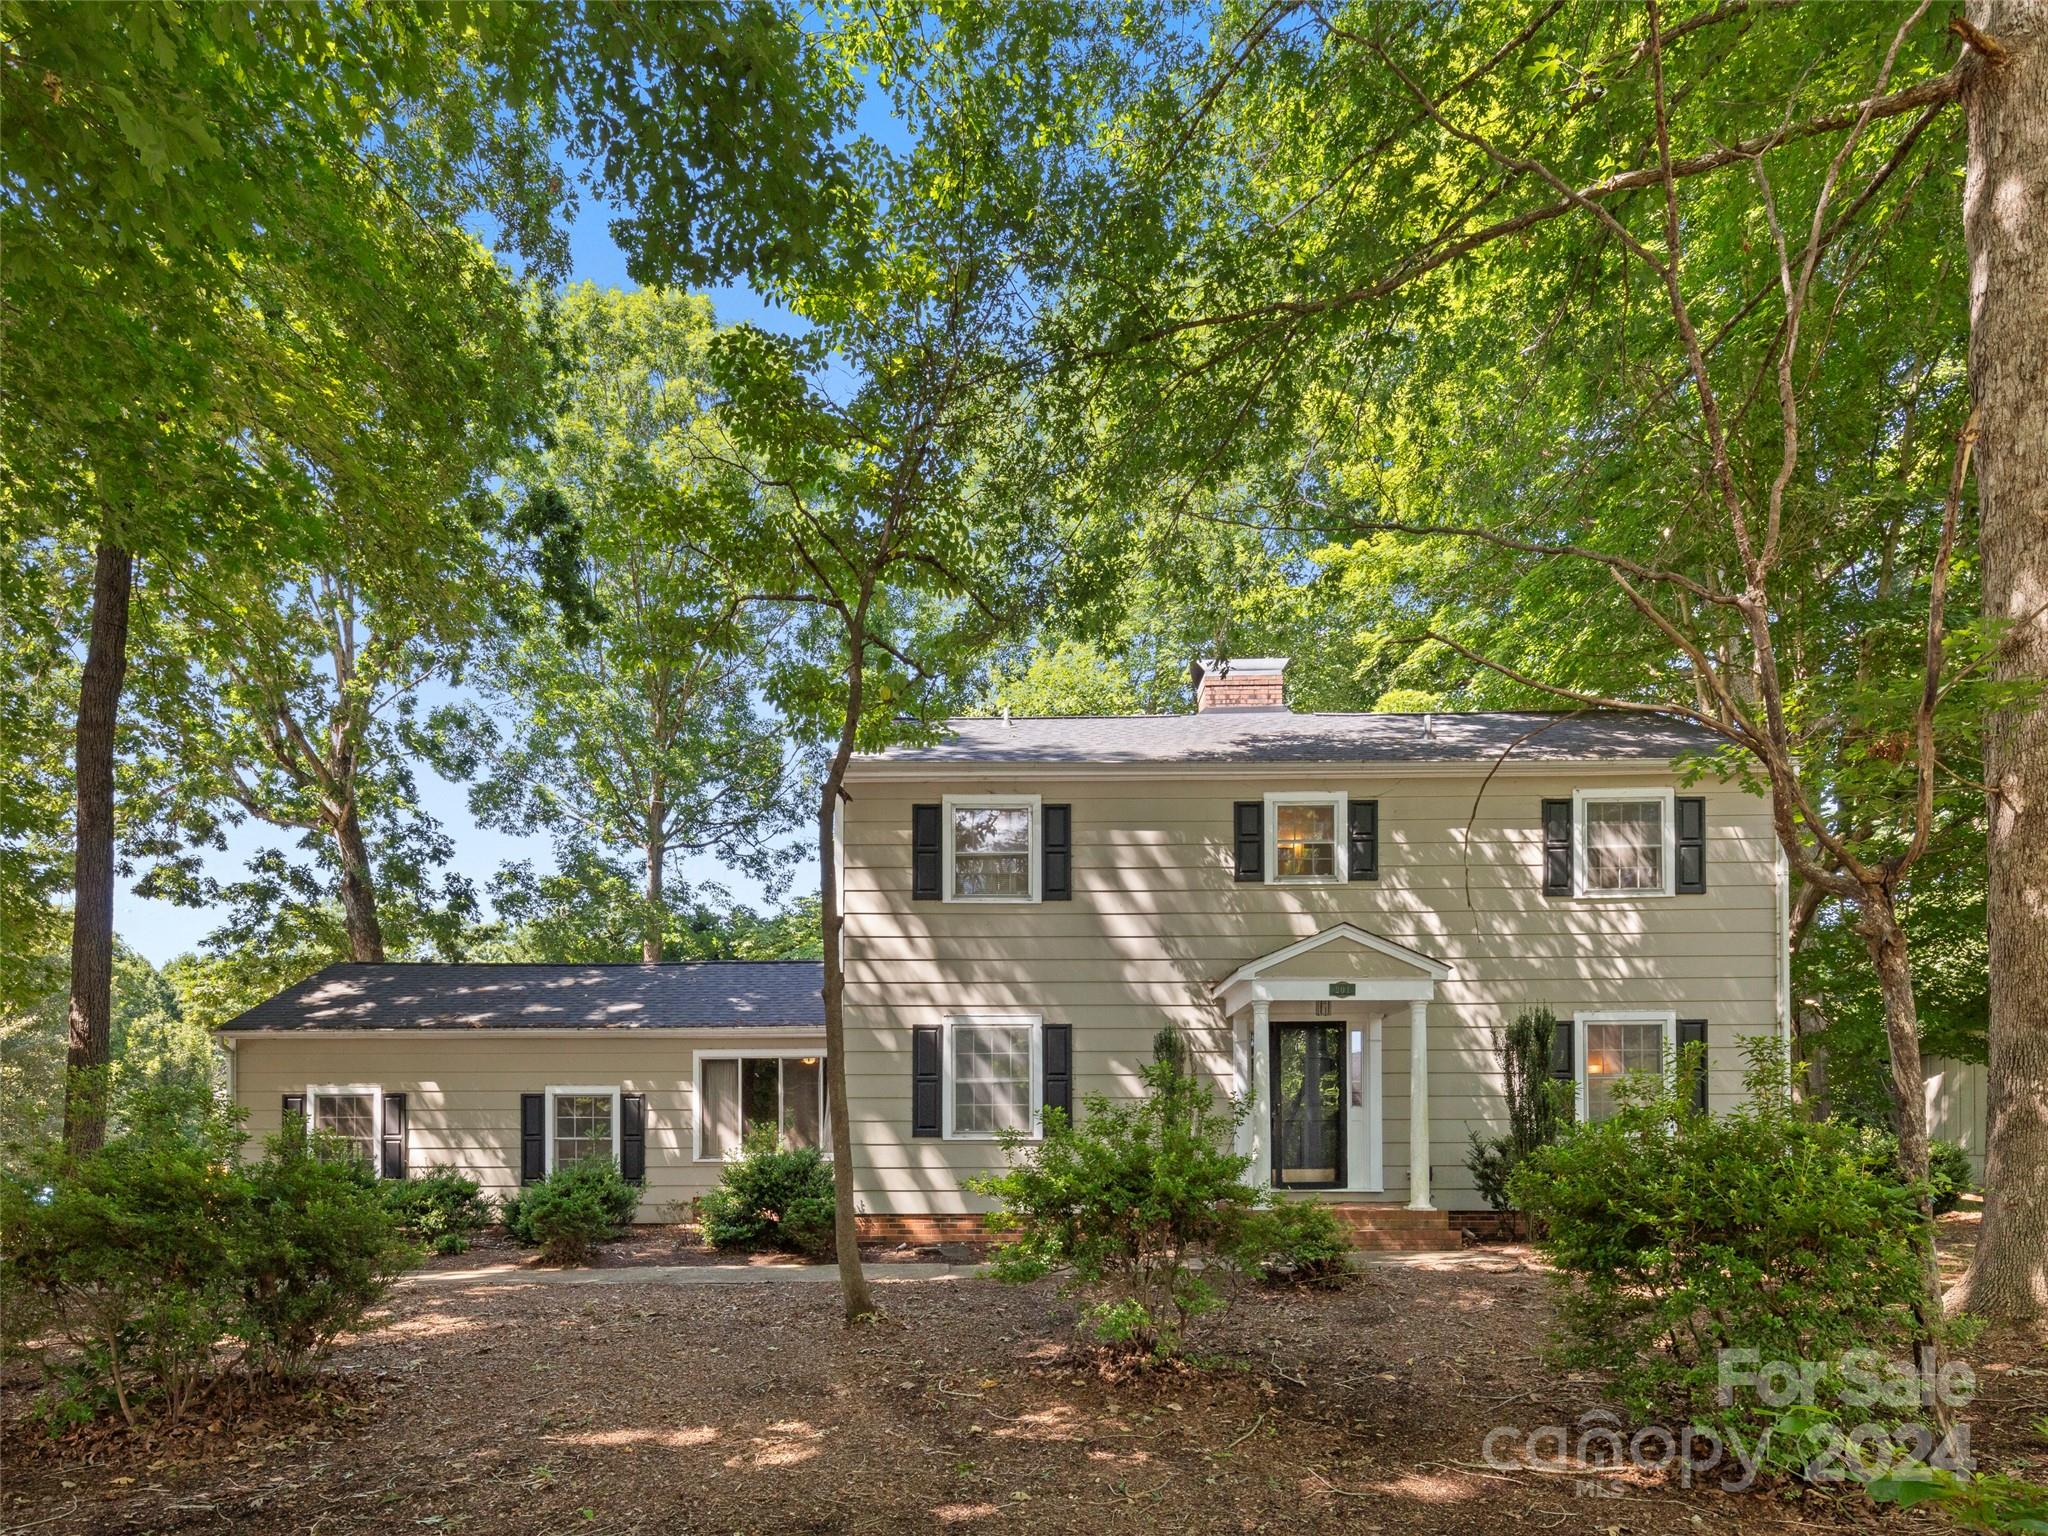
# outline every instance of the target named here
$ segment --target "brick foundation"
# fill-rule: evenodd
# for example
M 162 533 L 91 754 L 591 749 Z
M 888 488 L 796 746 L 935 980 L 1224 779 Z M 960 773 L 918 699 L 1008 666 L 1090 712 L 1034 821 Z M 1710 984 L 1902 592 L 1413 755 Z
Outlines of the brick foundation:
M 980 1214 L 948 1213 L 927 1215 L 884 1215 L 864 1214 L 857 1216 L 857 1228 L 862 1241 L 926 1245 L 951 1242 L 987 1240 L 991 1234 Z

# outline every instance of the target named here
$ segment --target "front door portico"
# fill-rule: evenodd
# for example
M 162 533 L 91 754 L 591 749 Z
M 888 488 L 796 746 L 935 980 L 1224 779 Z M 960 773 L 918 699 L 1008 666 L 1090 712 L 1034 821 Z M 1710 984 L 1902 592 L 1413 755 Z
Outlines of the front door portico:
M 1408 1124 L 1409 1208 L 1431 1210 L 1428 1007 L 1449 969 L 1428 956 L 1344 922 L 1252 960 L 1212 987 L 1212 994 L 1233 1028 L 1235 1093 L 1254 1097 L 1253 1110 L 1240 1129 L 1239 1152 L 1253 1158 L 1250 1178 L 1273 1187 L 1373 1193 L 1382 1190 L 1383 1122 L 1379 1065 L 1384 1021 L 1405 1011 L 1409 1063 Z

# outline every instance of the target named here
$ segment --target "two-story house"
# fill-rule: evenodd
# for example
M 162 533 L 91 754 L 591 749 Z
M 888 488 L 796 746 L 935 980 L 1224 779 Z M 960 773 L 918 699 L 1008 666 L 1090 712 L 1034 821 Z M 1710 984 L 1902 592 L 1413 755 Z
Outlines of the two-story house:
M 1469 1132 L 1503 1120 L 1493 1032 L 1525 1007 L 1547 1005 L 1563 1022 L 1554 1070 L 1573 1079 L 1582 1116 L 1603 1115 L 1622 1071 L 1658 1067 L 1690 1039 L 1708 1046 L 1707 1101 L 1728 1106 L 1740 1093 L 1739 1035 L 1785 1031 L 1787 890 L 1765 800 L 1713 775 L 1688 783 L 1683 764 L 1713 750 L 1710 736 L 1643 716 L 1605 714 L 1302 714 L 1287 709 L 1281 659 L 1195 666 L 1197 711 L 1182 716 L 957 720 L 939 743 L 859 758 L 849 772 L 839 848 L 845 907 L 847 1105 L 860 1210 L 877 1234 L 928 1237 L 973 1230 L 981 1204 L 962 1181 L 1001 1165 L 1000 1133 L 1035 1130 L 1045 1107 L 1131 1091 L 1162 1027 L 1177 1026 L 1217 1086 L 1254 1102 L 1240 1133 L 1257 1181 L 1342 1203 L 1365 1231 L 1454 1240 L 1452 1214 L 1479 1204 L 1466 1169 Z M 756 1124 L 815 1140 L 827 1122 L 815 963 L 653 967 L 335 966 L 224 1027 L 255 1129 L 297 1110 L 356 1135 L 387 1173 L 448 1163 L 503 1189 L 577 1154 L 610 1153 L 646 1183 L 645 1219 L 709 1186 L 721 1161 Z

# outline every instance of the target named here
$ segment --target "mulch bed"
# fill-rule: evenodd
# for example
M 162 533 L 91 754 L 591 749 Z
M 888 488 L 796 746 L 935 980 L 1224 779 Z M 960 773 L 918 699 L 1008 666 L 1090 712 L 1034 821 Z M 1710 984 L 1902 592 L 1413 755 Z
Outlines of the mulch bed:
M 749 1253 L 717 1250 L 709 1246 L 693 1224 L 635 1225 L 621 1239 L 597 1247 L 591 1268 L 614 1269 L 659 1266 L 713 1266 L 726 1265 L 771 1266 L 829 1264 L 832 1260 L 778 1252 Z M 464 1254 L 433 1256 L 424 1267 L 429 1272 L 462 1271 L 511 1264 L 529 1268 L 544 1268 L 535 1250 L 517 1245 L 501 1228 L 491 1227 L 476 1236 Z M 986 1244 L 919 1245 L 902 1243 L 864 1246 L 861 1254 L 866 1263 L 950 1261 L 977 1263 L 985 1252 Z
M 334 1401 L 147 1442 L 110 1437 L 53 1448 L 16 1425 L 5 1440 L 0 1532 L 508 1532 L 1279 1531 L 1683 1533 L 1945 1529 L 1933 1515 L 1879 1510 L 1858 1496 L 1783 1489 L 1739 1496 L 1649 1475 L 1583 1477 L 1489 1470 L 1480 1453 L 1489 1427 L 1567 1424 L 1603 1407 L 1594 1383 L 1560 1376 L 1541 1362 L 1549 1282 L 1518 1248 L 1450 1269 L 1380 1268 L 1340 1291 L 1251 1294 L 1211 1332 L 1205 1367 L 1110 1372 L 1071 1348 L 1073 1310 L 1050 1289 L 954 1278 L 878 1285 L 885 1320 L 846 1330 L 830 1283 L 680 1286 L 626 1281 L 600 1287 L 450 1283 L 402 1291 L 372 1329 L 338 1351 Z M 1994 1464 L 2042 1477 L 2048 1446 L 2027 1425 L 2048 1407 L 2048 1361 L 1977 1351 L 1987 1388 L 1970 1415 Z M 19 1374 L 4 1382 L 10 1418 L 21 1406 Z

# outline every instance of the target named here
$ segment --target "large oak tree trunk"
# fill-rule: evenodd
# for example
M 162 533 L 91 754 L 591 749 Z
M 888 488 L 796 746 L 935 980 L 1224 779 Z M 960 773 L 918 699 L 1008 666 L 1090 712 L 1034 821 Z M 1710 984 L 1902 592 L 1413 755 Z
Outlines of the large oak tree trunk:
M 2048 0 L 1969 0 L 1965 17 L 1983 40 L 1965 91 L 1969 141 L 1965 194 L 1965 236 L 1971 267 L 1970 385 L 1981 423 L 1977 455 L 1983 600 L 1987 616 L 2007 626 L 1992 668 L 1994 680 L 2038 687 L 2048 682 Z M 1989 1124 L 1982 1237 L 1956 1300 L 1968 1310 L 2005 1322 L 2038 1324 L 2048 1316 L 2048 699 L 2037 694 L 1990 717 L 1985 732 L 1986 782 L 1990 789 L 1988 852 L 1989 974 Z
M 134 559 L 127 549 L 104 541 L 96 549 L 92 616 L 76 721 L 75 748 L 76 803 L 73 925 L 70 956 L 69 1030 L 65 1100 L 65 1142 L 73 1157 L 99 1149 L 104 1139 L 110 1044 L 114 877 L 114 769 L 116 720 L 125 671 Z
M 345 930 L 352 960 L 360 962 L 380 962 L 387 958 L 376 903 L 373 874 L 357 807 L 352 799 L 344 808 L 334 829 L 342 870 L 341 889 Z

